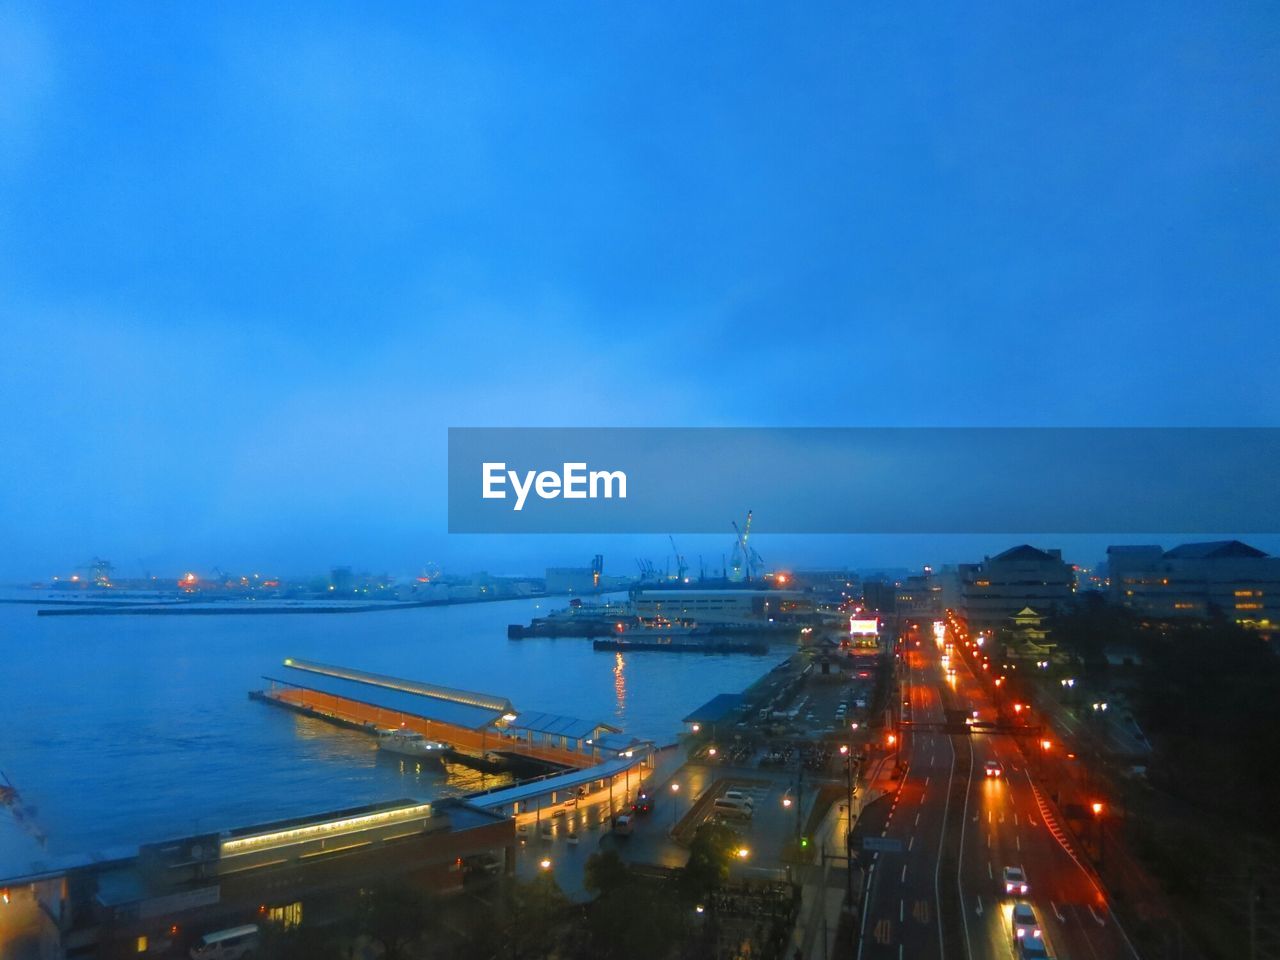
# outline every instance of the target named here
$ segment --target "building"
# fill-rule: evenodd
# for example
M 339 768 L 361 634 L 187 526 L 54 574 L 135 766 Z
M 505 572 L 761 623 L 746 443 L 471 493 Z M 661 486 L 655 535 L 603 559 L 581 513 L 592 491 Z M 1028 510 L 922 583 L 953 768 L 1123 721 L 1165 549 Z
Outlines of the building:
M 389 879 L 440 892 L 460 890 L 470 877 L 511 869 L 516 841 L 516 821 L 463 799 L 445 799 L 431 803 L 401 800 L 84 855 L 44 860 L 0 874 L 6 912 L 0 915 L 0 953 L 7 957 L 5 932 L 14 906 L 38 932 L 43 956 L 102 958 L 184 956 L 203 932 L 251 923 L 321 923 L 351 914 L 363 890 Z
M 1237 540 L 1182 544 L 1165 552 L 1159 545 L 1113 546 L 1107 549 L 1110 598 L 1144 616 L 1160 618 L 1192 617 L 1205 618 L 1217 612 L 1248 628 L 1270 633 L 1280 621 L 1280 559 Z
M 597 592 L 598 588 L 597 571 L 590 567 L 548 567 L 545 576 L 547 594 L 587 594 Z
M 1023 544 L 975 564 L 961 565 L 961 609 L 972 631 L 993 630 L 1008 626 L 1010 621 L 1028 607 L 1041 616 L 1049 616 L 1066 605 L 1073 595 L 1075 582 L 1073 569 L 1064 562 L 1058 549 L 1043 550 Z
M 926 567 L 922 574 L 906 577 L 896 585 L 895 592 L 894 607 L 899 617 L 905 619 L 930 620 L 937 619 L 942 615 L 943 607 L 942 597 L 943 589 L 941 581 L 933 575 L 932 569 Z
M 885 614 L 893 614 L 896 610 L 896 602 L 897 590 L 893 583 L 885 579 L 876 577 L 864 580 L 862 587 L 863 604 L 870 610 Z
M 637 616 L 647 620 L 662 618 L 673 621 L 688 621 L 711 625 L 759 625 L 780 617 L 813 611 L 813 597 L 801 591 L 740 589 L 643 589 L 635 592 L 633 603 Z

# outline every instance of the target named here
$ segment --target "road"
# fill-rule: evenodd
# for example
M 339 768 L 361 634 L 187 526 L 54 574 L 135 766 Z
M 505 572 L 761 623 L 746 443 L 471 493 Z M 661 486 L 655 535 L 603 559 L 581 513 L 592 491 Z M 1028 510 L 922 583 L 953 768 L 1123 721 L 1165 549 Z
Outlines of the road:
M 940 958 L 947 960 L 1010 960 L 1016 956 L 1011 919 L 1013 898 L 1005 895 L 1002 876 L 1005 865 L 1021 866 L 1031 887 L 1027 898 L 1038 914 L 1050 954 L 1060 960 L 1122 960 L 1136 957 L 1087 868 L 1072 855 L 1051 811 L 1049 821 L 1015 738 L 1007 734 L 962 732 L 961 713 L 977 709 L 983 718 L 994 717 L 994 706 L 962 658 L 952 656 L 953 676 L 941 667 L 941 652 L 930 637 L 910 632 L 902 646 L 899 676 L 904 727 L 902 784 L 881 828 L 885 840 L 897 842 L 901 849 L 862 854 L 871 863 L 862 916 L 858 957 L 873 960 Z M 988 760 L 999 762 L 1004 770 L 999 778 L 984 776 Z
M 1118 960 L 1137 956 L 1109 910 L 1105 895 L 1071 847 L 1052 810 L 1043 806 L 1017 739 L 1009 734 L 975 733 L 968 739 L 972 773 L 964 802 L 958 882 L 968 954 L 972 960 L 1014 957 L 1011 916 L 1014 899 L 1005 894 L 1002 875 L 1005 866 L 1019 866 L 1024 870 L 1031 891 L 1025 898 L 1036 909 L 1051 956 L 1064 960 Z M 952 702 L 965 709 L 977 709 L 982 718 L 994 718 L 995 708 L 964 657 L 952 657 L 956 677 L 947 681 Z M 996 761 L 1004 768 L 1001 777 L 985 777 L 984 768 L 988 761 Z
M 939 852 L 943 849 L 943 831 L 954 768 L 954 756 L 950 737 L 940 730 L 944 720 L 939 671 L 912 642 L 905 648 L 900 674 L 903 717 L 917 725 L 936 725 L 939 729 L 920 729 L 905 738 L 902 757 L 907 766 L 882 832 L 883 838 L 897 842 L 901 852 L 863 853 L 863 862 L 871 860 L 864 911 L 859 956 L 868 960 L 943 957 L 943 933 L 938 908 L 941 877 Z

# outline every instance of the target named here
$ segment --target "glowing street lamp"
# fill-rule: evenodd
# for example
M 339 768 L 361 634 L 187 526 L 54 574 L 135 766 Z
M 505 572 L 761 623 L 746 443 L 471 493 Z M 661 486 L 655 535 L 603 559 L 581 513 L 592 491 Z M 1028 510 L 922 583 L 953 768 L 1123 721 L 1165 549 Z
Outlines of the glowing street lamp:
M 745 860 L 749 857 L 750 853 L 749 849 L 746 847 L 739 847 L 736 851 L 737 857 L 741 860 Z
M 540 868 L 544 871 L 550 870 L 552 866 L 552 861 L 548 858 L 544 857 L 539 863 Z
M 672 782 L 670 786 L 672 797 L 672 831 L 674 832 L 676 827 L 678 812 L 678 796 L 680 785 L 676 782 Z

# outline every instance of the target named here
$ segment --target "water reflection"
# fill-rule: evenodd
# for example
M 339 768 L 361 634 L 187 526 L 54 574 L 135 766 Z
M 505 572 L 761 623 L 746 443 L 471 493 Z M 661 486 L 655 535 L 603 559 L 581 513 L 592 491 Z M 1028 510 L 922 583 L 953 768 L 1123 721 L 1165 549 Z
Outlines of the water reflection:
M 626 709 L 626 693 L 625 660 L 622 652 L 618 651 L 615 656 L 615 662 L 613 670 L 615 699 L 615 717 L 619 722 L 625 721 Z

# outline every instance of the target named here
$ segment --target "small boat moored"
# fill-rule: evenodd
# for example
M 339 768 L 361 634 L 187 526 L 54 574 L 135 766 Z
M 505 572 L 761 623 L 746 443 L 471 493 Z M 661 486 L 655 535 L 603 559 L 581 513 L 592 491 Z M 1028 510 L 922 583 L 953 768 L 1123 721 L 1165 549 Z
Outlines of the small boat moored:
M 442 763 L 449 748 L 449 744 L 429 739 L 419 732 L 407 729 L 399 728 L 378 730 L 378 748 L 389 753 L 420 759 L 431 760 Z

